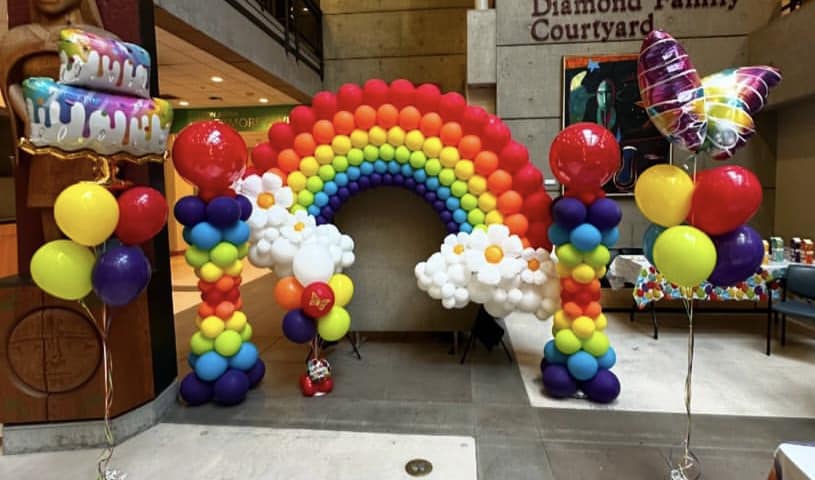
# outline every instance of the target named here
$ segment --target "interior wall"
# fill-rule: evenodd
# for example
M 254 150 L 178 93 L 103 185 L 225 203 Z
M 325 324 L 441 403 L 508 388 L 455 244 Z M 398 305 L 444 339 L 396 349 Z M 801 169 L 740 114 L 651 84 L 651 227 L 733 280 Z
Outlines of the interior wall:
M 815 215 L 811 210 L 811 198 L 815 183 L 815 151 L 813 137 L 815 130 L 815 96 L 804 100 L 798 101 L 778 111 L 776 182 L 778 188 L 776 192 L 774 234 L 782 236 L 786 240 L 794 236 L 809 238 L 815 238 Z

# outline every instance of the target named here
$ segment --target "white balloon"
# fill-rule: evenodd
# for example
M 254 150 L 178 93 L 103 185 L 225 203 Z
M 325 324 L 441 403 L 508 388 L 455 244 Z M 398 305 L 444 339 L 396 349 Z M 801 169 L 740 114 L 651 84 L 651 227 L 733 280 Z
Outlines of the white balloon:
M 493 291 L 492 302 L 499 304 L 503 304 L 507 299 L 507 294 L 506 290 L 500 289 L 496 289 Z
M 447 309 L 451 309 L 455 308 L 456 304 L 455 299 L 452 297 L 446 297 L 442 299 L 442 306 Z
M 539 295 L 532 289 L 528 289 L 524 291 L 522 297 L 518 303 L 518 307 L 523 311 L 529 313 L 533 313 L 539 308 L 541 303 L 541 299 Z
M 471 299 L 475 302 L 483 304 L 491 299 L 493 295 L 493 288 L 481 283 L 474 279 L 469 282 L 468 288 L 470 295 Z
M 266 254 L 266 255 L 260 253 L 256 248 L 253 247 L 249 249 L 248 256 L 249 260 L 254 266 L 261 267 L 272 267 L 274 262 L 270 255 Z
M 346 252 L 342 254 L 341 265 L 345 268 L 349 267 L 353 265 L 355 261 L 355 254 L 352 252 Z
M 515 288 L 512 289 L 508 291 L 507 300 L 508 303 L 513 305 L 518 303 L 521 299 L 523 294 L 522 293 L 519 289 Z
M 271 253 L 272 245 L 269 241 L 265 239 L 261 239 L 256 245 L 256 248 L 259 253 L 263 255 L 266 255 Z
M 435 286 L 431 286 L 428 290 L 428 295 L 432 298 L 438 300 L 442 298 L 441 294 L 441 290 L 440 288 Z
M 544 283 L 542 290 L 542 296 L 545 298 L 549 298 L 554 299 L 560 297 L 560 283 L 555 279 L 551 279 Z
M 454 285 L 450 283 L 445 283 L 441 288 L 441 292 L 443 297 L 446 298 L 453 298 L 456 292 L 456 289 Z
M 454 295 L 457 303 L 461 303 L 465 304 L 469 302 L 470 297 L 469 293 L 466 288 L 457 288 Z
M 432 279 L 435 286 L 442 287 L 446 282 L 447 284 L 447 276 L 445 272 L 441 271 L 434 274 L 433 273 Z
M 326 282 L 330 279 L 334 272 L 334 263 L 330 253 L 326 247 L 315 243 L 311 243 L 302 246 L 293 258 L 292 267 L 295 277 L 303 286 L 307 286 L 315 282 Z
M 297 252 L 297 247 L 291 243 L 288 239 L 281 237 L 276 240 L 272 245 L 271 254 L 276 264 L 290 264 L 294 256 Z
M 547 315 L 547 317 L 550 316 L 558 309 L 559 303 L 558 301 L 547 298 L 542 300 L 541 304 L 541 308 Z
M 355 245 L 353 240 L 350 236 L 346 235 L 342 235 L 340 239 L 340 245 L 342 249 L 348 251 L 353 250 Z

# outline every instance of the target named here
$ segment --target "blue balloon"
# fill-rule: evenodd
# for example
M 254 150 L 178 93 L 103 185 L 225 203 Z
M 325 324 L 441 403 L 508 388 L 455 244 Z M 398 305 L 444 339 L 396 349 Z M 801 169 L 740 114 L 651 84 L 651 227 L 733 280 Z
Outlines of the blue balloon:
M 564 365 L 568 362 L 568 356 L 560 352 L 556 347 L 554 340 L 551 340 L 546 343 L 543 350 L 544 358 L 548 363 Z
M 617 242 L 619 238 L 619 231 L 618 227 L 614 227 L 614 228 L 607 230 L 601 232 L 602 238 L 602 243 L 608 248 L 612 248 Z
M 327 181 L 329 182 L 325 182 L 323 187 L 323 191 L 326 195 L 331 196 L 336 194 L 338 190 L 338 184 L 333 181 Z M 336 176 L 335 179 L 336 181 Z
M 386 173 L 388 169 L 388 166 L 385 161 L 381 160 L 377 160 L 373 163 L 374 171 L 381 174 L 382 174 Z
M 401 165 L 400 170 L 403 176 L 407 177 L 411 177 L 415 174 L 412 168 L 409 164 L 405 164 Z
M 448 210 L 453 211 L 455 211 L 460 208 L 460 201 L 458 198 L 454 197 L 449 197 L 446 201 L 446 205 Z
M 192 227 L 201 222 L 205 221 L 206 217 L 206 204 L 199 197 L 190 195 L 179 199 L 174 208 L 174 216 L 181 224 L 188 227 Z
M 426 180 L 426 185 L 429 190 L 433 190 L 434 191 L 438 189 L 441 186 L 438 177 L 431 177 Z
M 195 353 L 189 352 L 187 360 L 188 360 L 188 364 L 193 370 L 195 367 L 195 365 L 199 357 L 200 356 L 193 354 Z
M 374 164 L 373 164 L 369 162 L 363 162 L 359 167 L 362 176 L 366 176 L 371 175 L 374 171 Z
M 349 177 L 348 176 L 345 172 L 340 172 L 342 173 L 337 173 L 334 178 L 334 181 L 338 187 L 343 187 L 347 185 L 349 181 Z
M 258 351 L 255 345 L 250 342 L 246 342 L 241 345 L 239 352 L 229 359 L 229 367 L 245 371 L 250 370 L 255 364 L 258 358 Z
M 316 216 L 320 214 L 320 208 L 313 204 L 308 207 L 307 208 L 307 212 L 311 215 L 316 217 Z
M 195 373 L 201 380 L 208 381 L 213 381 L 220 377 L 228 369 L 228 360 L 214 351 L 209 351 L 200 356 L 196 362 L 195 367 Z
M 220 230 L 207 222 L 201 222 L 193 227 L 190 232 L 190 237 L 193 245 L 202 250 L 207 251 L 211 249 L 216 245 L 222 241 L 222 235 Z
M 456 223 L 463 224 L 467 219 L 467 212 L 462 209 L 458 208 L 460 209 L 456 209 L 453 213 L 453 219 Z
M 324 192 L 320 191 L 322 192 L 317 192 L 314 196 L 314 205 L 319 206 L 317 207 L 322 207 L 328 204 L 329 203 L 329 199 L 328 195 Z
M 653 257 L 653 249 L 656 241 L 660 234 L 664 232 L 666 228 L 656 224 L 650 224 L 644 233 L 642 242 L 644 255 L 652 265 L 655 263 Z
M 402 165 L 397 162 L 393 161 L 392 161 L 388 163 L 387 168 L 388 173 L 394 175 L 400 172 L 401 170 Z
M 223 231 L 223 238 L 224 240 L 237 246 L 244 244 L 249 240 L 250 234 L 250 229 L 247 223 L 239 220 L 234 224 Z
M 473 231 L 473 227 L 470 223 L 465 222 L 460 225 L 460 230 L 461 232 L 470 233 Z
M 583 252 L 589 252 L 598 246 L 602 240 L 602 236 L 599 230 L 591 224 L 584 223 L 570 231 L 570 241 L 574 246 L 574 247 Z
M 569 242 L 569 232 L 560 226 L 554 223 L 549 227 L 548 234 L 549 238 L 551 242 L 555 245 L 561 245 Z
M 439 188 L 438 188 L 436 192 L 438 197 L 442 200 L 446 200 L 451 196 L 451 192 L 449 187 L 443 186 Z
M 347 173 L 349 180 L 354 181 L 358 180 L 361 176 L 361 171 L 359 167 L 355 166 L 350 166 L 352 167 L 349 167 L 346 173 Z
M 192 245 L 193 243 L 191 233 L 191 229 L 188 227 L 184 227 L 182 230 L 182 236 L 184 240 L 187 244 Z
M 422 169 L 416 169 L 413 175 L 413 178 L 418 182 L 423 184 L 427 179 L 427 173 Z
M 152 273 L 150 263 L 139 247 L 118 247 L 103 253 L 98 259 L 92 271 L 92 279 L 93 289 L 96 294 L 107 306 L 121 306 L 131 303 L 148 286 Z
M 616 363 L 616 354 L 613 348 L 609 347 L 605 354 L 597 358 L 597 361 L 600 368 L 611 369 Z
M 567 363 L 567 367 L 570 374 L 576 379 L 580 381 L 587 381 L 596 375 L 599 367 L 597 359 L 590 354 L 584 351 L 579 351 L 569 357 Z
M 218 228 L 224 228 L 230 226 L 241 218 L 242 211 L 240 203 L 231 197 L 225 196 L 221 196 L 213 199 L 207 204 L 206 211 L 207 221 L 214 226 Z

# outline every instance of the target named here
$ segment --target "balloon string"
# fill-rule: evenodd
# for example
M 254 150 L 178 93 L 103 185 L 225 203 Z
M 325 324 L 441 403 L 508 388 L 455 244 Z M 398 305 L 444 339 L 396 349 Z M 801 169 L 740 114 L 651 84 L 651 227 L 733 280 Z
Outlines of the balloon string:
M 690 292 L 690 288 L 685 287 L 683 293 L 683 302 L 688 320 L 689 324 L 687 370 L 685 385 L 685 406 L 687 419 L 686 432 L 685 438 L 683 444 L 683 457 L 681 465 L 678 466 L 683 475 L 683 478 L 687 478 L 684 474 L 686 470 L 691 468 L 694 463 L 690 453 L 691 430 L 691 426 L 692 415 L 691 411 L 692 391 L 692 378 L 694 349 L 695 343 L 693 326 L 694 302 Z

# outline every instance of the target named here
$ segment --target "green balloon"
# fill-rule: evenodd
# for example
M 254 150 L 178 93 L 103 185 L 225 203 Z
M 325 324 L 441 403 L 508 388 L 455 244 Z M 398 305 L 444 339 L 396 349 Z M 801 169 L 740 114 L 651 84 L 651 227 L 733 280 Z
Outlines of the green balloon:
M 332 164 L 331 164 L 336 172 L 343 172 L 347 170 L 349 166 L 349 161 L 347 157 L 343 156 L 337 156 L 332 160 Z
M 608 337 L 603 332 L 595 331 L 592 336 L 582 342 L 582 349 L 596 357 L 601 357 L 608 351 L 610 344 Z
M 238 247 L 238 258 L 241 259 L 245 258 L 248 254 L 250 245 L 249 242 L 244 243 Z
M 363 152 L 364 154 L 364 159 L 369 162 L 373 162 L 379 159 L 379 150 L 376 146 L 370 145 L 366 145 Z
M 356 148 L 352 148 L 347 154 L 347 158 L 350 165 L 355 166 L 359 166 L 363 162 L 364 158 L 364 152 L 360 149 Z
M 92 290 L 92 273 L 96 259 L 91 250 L 70 240 L 54 240 L 41 246 L 31 258 L 30 267 L 31 276 L 38 287 L 53 296 L 66 300 L 78 300 L 88 295 Z
M 393 160 L 397 152 L 394 147 L 389 144 L 384 144 L 379 147 L 379 158 L 385 161 Z
M 471 211 L 477 207 L 478 203 L 478 199 L 473 195 L 469 193 L 465 193 L 465 194 L 461 196 L 460 202 L 461 208 L 467 211 Z
M 226 330 L 219 334 L 214 341 L 214 347 L 216 352 L 225 357 L 230 357 L 235 355 L 240 349 L 242 342 L 241 336 L 239 333 L 232 330 Z
M 424 166 L 425 172 L 430 176 L 438 176 L 442 169 L 441 162 L 437 159 L 428 159 Z
M 194 245 L 190 245 L 187 249 L 185 253 L 185 259 L 189 265 L 195 268 L 199 268 L 210 260 L 209 253 L 206 251 L 200 249 Z
M 439 182 L 445 186 L 451 186 L 456 179 L 454 170 L 449 168 L 445 168 L 438 174 Z
M 322 190 L 324 183 L 320 177 L 316 176 L 312 176 L 307 179 L 306 187 L 308 191 L 312 193 L 316 193 Z
M 350 316 L 346 309 L 335 306 L 330 310 L 328 314 L 318 319 L 318 333 L 325 341 L 337 341 L 343 338 L 349 330 L 351 321 Z
M 467 217 L 468 221 L 471 225 L 476 226 L 484 223 L 485 218 L 485 214 L 479 208 L 474 208 L 468 212 L 468 216 Z M 463 206 L 463 199 L 462 204 Z
M 596 269 L 608 265 L 611 259 L 610 257 L 610 253 L 606 246 L 599 244 L 596 248 L 589 252 L 584 254 L 584 261 L 591 266 Z
M 221 242 L 214 247 L 210 252 L 210 257 L 213 263 L 221 268 L 225 268 L 235 262 L 238 258 L 238 248 L 234 245 L 228 242 Z
M 581 342 L 572 330 L 568 329 L 565 329 L 558 332 L 555 337 L 555 346 L 563 355 L 572 355 L 581 349 Z
M 321 180 L 325 182 L 332 180 L 335 176 L 336 173 L 334 169 L 331 165 L 322 165 L 318 170 L 318 175 Z M 319 188 L 322 189 L 322 186 Z M 308 188 L 308 181 L 307 186 Z
M 253 335 L 253 331 L 251 325 L 247 322 L 242 330 L 241 329 L 240 335 L 243 342 L 246 342 L 250 341 Z
M 467 183 L 459 180 L 456 180 L 451 186 L 451 191 L 454 196 L 460 198 L 464 196 L 468 192 L 468 188 Z
M 559 262 L 568 268 L 573 268 L 583 263 L 583 254 L 570 243 L 566 243 L 557 247 L 556 254 Z
M 313 203 L 314 199 L 314 194 L 308 190 L 302 190 L 298 195 L 297 200 L 299 205 L 303 207 L 308 207 Z
M 405 164 L 409 161 L 411 157 L 411 152 L 406 146 L 402 145 L 398 147 L 397 146 L 395 155 L 396 161 L 401 164 Z
M 416 151 L 411 153 L 409 160 L 410 165 L 415 169 L 424 168 L 427 161 L 426 155 L 421 151 Z
M 214 349 L 214 340 L 206 338 L 203 334 L 199 331 L 192 336 L 190 340 L 190 347 L 193 354 L 197 355 L 201 355 Z

